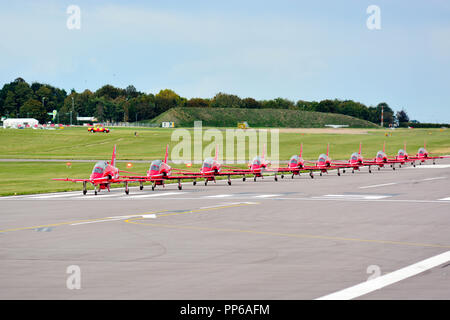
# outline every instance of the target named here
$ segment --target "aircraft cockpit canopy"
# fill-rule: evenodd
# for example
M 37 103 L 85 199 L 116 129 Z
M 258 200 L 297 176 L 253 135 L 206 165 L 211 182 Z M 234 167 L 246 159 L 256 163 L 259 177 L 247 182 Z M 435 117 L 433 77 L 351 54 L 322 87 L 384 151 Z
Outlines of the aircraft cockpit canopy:
M 427 154 L 427 152 L 425 148 L 420 148 L 418 152 L 418 153 L 422 155 Z
M 293 155 L 295 156 L 292 156 L 289 162 L 291 164 L 296 164 L 294 165 L 298 164 L 299 158 L 297 155 Z
M 321 154 L 319 157 L 318 162 L 321 163 L 325 163 L 327 159 L 327 156 L 325 154 Z
M 380 152 L 377 153 L 377 158 L 380 159 L 384 159 L 386 157 L 385 153 L 380 151 Z
M 258 156 L 254 158 L 252 162 L 253 165 L 257 165 L 257 166 L 261 165 L 261 160 L 259 156 Z
M 162 164 L 162 161 L 160 160 L 156 160 L 152 162 L 150 167 L 150 171 L 159 171 Z
M 93 173 L 99 173 L 99 174 L 103 173 L 106 168 L 108 164 L 106 161 L 100 161 L 95 164 L 92 174 Z
M 204 162 L 203 163 L 203 167 L 206 168 L 211 168 L 213 164 L 214 160 L 211 158 L 206 158 Z

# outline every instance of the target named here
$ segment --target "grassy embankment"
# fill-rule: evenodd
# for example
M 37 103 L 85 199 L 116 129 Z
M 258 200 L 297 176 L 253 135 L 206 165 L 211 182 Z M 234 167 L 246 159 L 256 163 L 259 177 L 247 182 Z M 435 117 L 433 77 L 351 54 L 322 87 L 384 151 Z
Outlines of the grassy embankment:
M 339 114 L 281 109 L 256 109 L 234 108 L 172 108 L 149 122 L 158 124 L 164 121 L 175 122 L 176 126 L 183 127 L 192 127 L 195 121 L 202 120 L 204 126 L 223 127 L 235 127 L 238 122 L 245 121 L 252 127 L 272 127 L 295 128 L 322 128 L 326 125 L 330 124 L 337 125 L 348 125 L 352 128 L 378 128 L 376 124 L 350 116 Z

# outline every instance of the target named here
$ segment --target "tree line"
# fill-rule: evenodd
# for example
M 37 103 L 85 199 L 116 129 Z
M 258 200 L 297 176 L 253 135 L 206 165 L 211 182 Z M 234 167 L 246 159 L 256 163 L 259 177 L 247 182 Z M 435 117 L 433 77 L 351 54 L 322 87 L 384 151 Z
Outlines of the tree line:
M 17 78 L 12 82 L 4 85 L 0 92 L 0 115 L 8 117 L 33 117 L 43 124 L 53 117 L 48 114 L 55 110 L 59 111 L 57 121 L 61 123 L 77 123 L 76 116 L 95 117 L 101 122 L 134 122 L 152 119 L 162 113 L 174 107 L 225 108 L 238 108 L 261 109 L 268 108 L 323 112 L 343 114 L 380 124 L 382 108 L 383 112 L 384 125 L 388 126 L 396 121 L 405 124 L 409 121 L 407 113 L 402 109 L 395 114 L 386 102 L 382 102 L 375 106 L 367 106 L 362 103 L 351 100 L 326 99 L 318 102 L 300 100 L 296 102 L 282 98 L 277 98 L 269 100 L 257 100 L 251 97 L 241 98 L 236 95 L 219 92 L 212 98 L 195 98 L 187 99 L 176 94 L 173 90 L 165 89 L 156 94 L 140 92 L 131 84 L 124 89 L 109 85 L 105 85 L 94 92 L 87 89 L 82 92 L 76 92 L 73 88 L 69 94 L 64 90 L 45 84 L 34 82 L 30 85 L 23 78 Z

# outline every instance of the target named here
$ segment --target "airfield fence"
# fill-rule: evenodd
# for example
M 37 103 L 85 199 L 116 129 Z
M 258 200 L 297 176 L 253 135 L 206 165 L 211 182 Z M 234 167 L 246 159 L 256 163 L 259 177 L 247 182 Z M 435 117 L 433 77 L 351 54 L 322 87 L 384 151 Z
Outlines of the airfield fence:
M 160 125 L 155 123 L 137 122 L 105 122 L 103 123 L 105 126 L 114 127 L 160 127 Z

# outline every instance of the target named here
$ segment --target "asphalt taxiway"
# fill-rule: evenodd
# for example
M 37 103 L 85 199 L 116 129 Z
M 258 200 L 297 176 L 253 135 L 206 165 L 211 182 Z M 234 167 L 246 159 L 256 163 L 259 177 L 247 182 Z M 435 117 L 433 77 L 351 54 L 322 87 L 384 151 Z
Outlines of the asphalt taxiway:
M 347 299 L 450 299 L 450 160 L 440 160 L 437 165 L 408 166 L 395 170 L 385 168 L 368 173 L 367 167 L 353 174 L 348 171 L 338 177 L 335 172 L 312 179 L 306 174 L 292 179 L 289 175 L 277 182 L 271 176 L 259 181 L 234 179 L 229 187 L 224 180 L 209 185 L 185 183 L 181 192 L 174 184 L 152 191 L 148 185 L 142 191 L 132 187 L 128 196 L 119 188 L 94 196 L 92 191 L 85 196 L 78 192 L 31 195 L 0 198 L 0 299 L 313 299 L 322 298 Z M 80 289 L 69 289 L 70 266 L 78 266 Z

